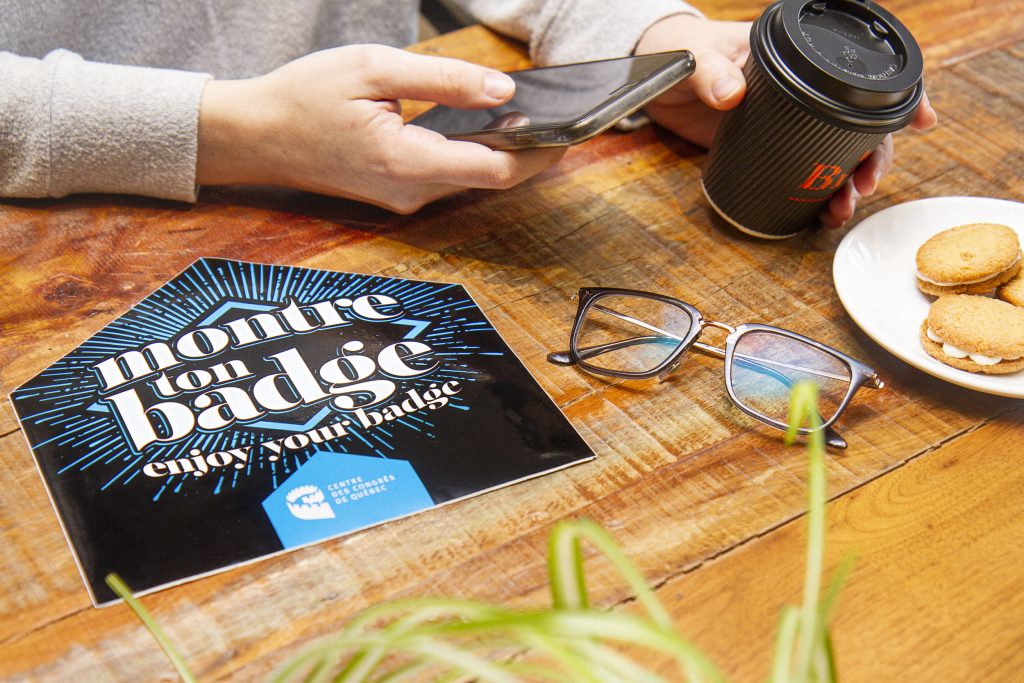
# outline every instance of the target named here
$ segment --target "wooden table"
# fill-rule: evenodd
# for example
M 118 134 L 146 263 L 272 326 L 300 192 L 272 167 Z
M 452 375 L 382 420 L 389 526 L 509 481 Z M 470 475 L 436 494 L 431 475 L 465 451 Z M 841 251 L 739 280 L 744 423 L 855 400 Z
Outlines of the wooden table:
M 850 449 L 829 457 L 829 567 L 851 551 L 859 560 L 839 603 L 833 634 L 843 681 L 1019 680 L 1024 667 L 1024 411 L 1020 402 L 954 388 L 893 358 L 854 327 L 835 295 L 829 272 L 839 233 L 819 233 L 775 244 L 747 239 L 715 220 L 698 187 L 702 151 L 651 127 L 631 135 L 609 134 L 571 151 L 557 167 L 511 192 L 468 192 L 405 218 L 344 201 L 297 193 L 256 189 L 206 190 L 194 207 L 143 199 L 104 196 L 0 203 L 2 241 L 0 385 L 5 396 L 201 255 L 466 283 L 499 331 L 598 453 L 592 463 L 152 595 L 145 600 L 203 680 L 256 680 L 307 643 L 331 633 L 359 610 L 396 595 L 458 595 L 527 606 L 546 602 L 545 542 L 554 521 L 586 515 L 610 529 L 650 580 L 681 626 L 735 681 L 764 678 L 780 606 L 800 599 L 805 524 L 805 454 L 739 414 L 727 401 L 717 360 L 693 357 L 676 383 L 610 383 L 545 363 L 545 353 L 564 346 L 575 306 L 568 298 L 581 285 L 625 286 L 674 293 L 721 321 L 764 321 L 797 329 L 864 359 L 889 381 L 886 391 L 863 391 L 843 419 Z M 975 195 L 1019 199 L 1024 187 L 1024 3 L 893 0 L 887 4 L 917 35 L 926 53 L 928 88 L 942 121 L 933 131 L 898 135 L 898 166 L 853 220 L 906 200 L 941 195 Z M 6 474 L 0 490 L 0 677 L 41 680 L 150 680 L 174 677 L 168 662 L 126 607 L 93 610 L 9 405 L 0 406 L 0 449 Z M 419 51 L 462 57 L 502 68 L 525 65 L 522 48 L 477 27 L 418 45 Z M 606 604 L 622 610 L 631 597 L 597 565 L 593 588 Z M 731 0 L 707 7 L 718 18 L 753 18 L 761 3 Z

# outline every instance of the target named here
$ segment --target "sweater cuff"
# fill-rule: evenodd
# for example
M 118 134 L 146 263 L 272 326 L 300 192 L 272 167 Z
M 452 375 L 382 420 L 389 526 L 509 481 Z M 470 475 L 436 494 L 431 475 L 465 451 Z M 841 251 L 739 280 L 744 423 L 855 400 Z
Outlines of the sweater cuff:
M 620 57 L 632 54 L 637 44 L 647 29 L 658 21 L 672 15 L 687 14 L 704 17 L 697 9 L 679 0 L 633 0 L 629 2 L 608 3 L 603 11 L 594 13 L 592 3 L 568 1 L 562 3 L 562 11 L 570 15 L 577 13 L 581 16 L 560 16 L 557 22 L 549 22 L 547 28 L 532 48 L 531 58 L 538 64 L 555 64 Z M 574 27 L 575 30 L 557 30 L 554 23 L 561 27 Z M 578 30 L 585 26 L 587 30 Z
M 92 192 L 137 194 L 191 202 L 195 201 L 197 190 L 195 183 L 199 108 L 205 82 L 211 78 L 208 74 L 90 62 L 71 52 L 59 50 L 48 55 L 46 61 L 53 61 L 50 124 L 49 195 L 58 197 L 73 193 Z

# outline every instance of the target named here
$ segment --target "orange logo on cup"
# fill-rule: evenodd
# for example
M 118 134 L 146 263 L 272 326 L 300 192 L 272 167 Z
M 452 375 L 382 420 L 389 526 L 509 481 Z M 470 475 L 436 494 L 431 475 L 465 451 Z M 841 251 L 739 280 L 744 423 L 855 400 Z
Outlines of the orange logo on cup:
M 848 175 L 839 166 L 824 164 L 816 164 L 812 171 L 799 187 L 804 190 L 819 191 L 837 188 L 841 185 Z

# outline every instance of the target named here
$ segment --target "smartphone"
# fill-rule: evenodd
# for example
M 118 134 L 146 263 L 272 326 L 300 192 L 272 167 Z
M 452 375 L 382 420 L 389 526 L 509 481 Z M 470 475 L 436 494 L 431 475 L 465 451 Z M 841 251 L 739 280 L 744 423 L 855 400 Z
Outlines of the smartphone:
M 517 149 L 574 145 L 594 137 L 637 110 L 691 74 L 696 66 L 692 54 L 685 50 L 515 71 L 507 73 L 516 83 L 515 95 L 508 103 L 492 109 L 468 110 L 437 106 L 408 122 L 442 133 L 450 139 L 472 141 L 497 149 Z

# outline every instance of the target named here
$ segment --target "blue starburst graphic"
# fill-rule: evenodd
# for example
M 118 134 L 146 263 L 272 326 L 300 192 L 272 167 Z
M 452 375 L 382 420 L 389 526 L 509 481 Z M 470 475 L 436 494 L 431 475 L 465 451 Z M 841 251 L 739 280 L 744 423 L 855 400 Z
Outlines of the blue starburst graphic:
M 134 447 L 96 367 L 104 361 L 158 342 L 172 348 L 189 331 L 223 328 L 226 323 L 250 316 L 272 316 L 291 303 L 304 308 L 319 302 L 343 302 L 370 295 L 398 301 L 402 316 L 368 321 L 345 311 L 346 323 L 288 335 L 287 339 L 270 336 L 245 347 L 246 367 L 253 371 L 253 378 L 238 378 L 195 389 L 182 389 L 179 382 L 174 398 L 153 394 L 154 372 L 131 380 L 131 386 L 147 387 L 150 402 L 175 400 L 198 412 L 195 399 L 211 388 L 229 386 L 247 389 L 268 373 L 268 356 L 288 343 L 311 356 L 306 347 L 332 350 L 330 357 L 318 357 L 315 364 L 346 356 L 344 346 L 358 330 L 362 344 L 375 349 L 405 340 L 428 345 L 434 368 L 423 376 L 389 378 L 397 386 L 396 397 L 421 396 L 449 383 L 471 383 L 483 377 L 475 359 L 507 353 L 493 345 L 494 331 L 464 289 L 457 285 L 202 258 L 13 394 L 14 403 L 38 458 L 43 451 L 54 460 L 55 476 L 91 472 L 101 491 L 136 484 L 147 465 L 239 450 L 250 456 L 202 474 L 183 472 L 165 475 L 152 497 L 155 502 L 168 495 L 188 495 L 199 488 L 218 494 L 252 477 L 266 478 L 274 489 L 317 450 L 392 458 L 397 443 L 409 437 L 434 439 L 434 410 L 409 410 L 369 429 L 358 421 L 356 411 L 338 408 L 329 400 L 273 412 L 216 430 L 192 429 L 186 437 Z M 189 382 L 211 375 L 207 368 L 232 354 L 230 348 L 222 354 L 187 363 L 164 374 L 168 387 L 184 375 Z M 318 443 L 315 448 L 282 448 L 279 455 L 260 445 L 292 436 L 298 444 L 308 433 L 332 428 L 344 435 Z M 469 411 L 470 406 L 457 394 L 446 396 L 445 410 Z

